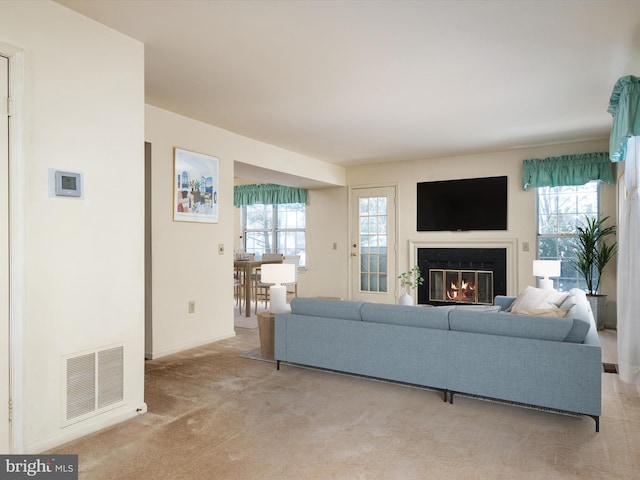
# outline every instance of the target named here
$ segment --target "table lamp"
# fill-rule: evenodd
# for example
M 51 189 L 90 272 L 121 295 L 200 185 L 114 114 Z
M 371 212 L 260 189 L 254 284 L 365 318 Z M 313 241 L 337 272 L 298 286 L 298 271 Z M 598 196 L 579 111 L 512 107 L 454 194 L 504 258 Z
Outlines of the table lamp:
M 533 260 L 533 275 L 539 277 L 545 277 L 539 281 L 541 289 L 553 290 L 553 280 L 549 279 L 549 277 L 559 277 L 561 273 L 561 262 L 557 260 Z
M 281 264 L 263 264 L 261 267 L 261 283 L 272 284 L 269 291 L 270 299 L 270 309 L 271 313 L 284 313 L 290 310 L 286 303 L 286 286 L 281 284 L 291 283 L 295 281 L 295 264 L 289 264 L 283 263 Z

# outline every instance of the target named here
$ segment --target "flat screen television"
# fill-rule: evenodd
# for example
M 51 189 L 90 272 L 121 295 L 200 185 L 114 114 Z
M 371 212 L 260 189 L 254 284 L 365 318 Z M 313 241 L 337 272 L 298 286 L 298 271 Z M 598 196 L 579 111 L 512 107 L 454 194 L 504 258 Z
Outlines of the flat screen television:
M 417 183 L 417 231 L 461 231 L 484 230 L 507 230 L 507 176 L 425 182 Z

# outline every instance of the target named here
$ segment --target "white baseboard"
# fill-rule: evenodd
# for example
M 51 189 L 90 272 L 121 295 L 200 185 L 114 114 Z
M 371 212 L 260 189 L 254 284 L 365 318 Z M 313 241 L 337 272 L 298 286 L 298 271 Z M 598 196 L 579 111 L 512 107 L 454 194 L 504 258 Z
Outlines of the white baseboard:
M 150 360 L 159 358 L 181 352 L 192 348 L 196 348 L 208 344 L 235 337 L 235 330 L 233 330 L 226 334 L 214 337 L 203 339 L 199 339 L 196 341 L 174 346 L 154 352 L 145 352 L 145 358 Z
M 31 445 L 25 446 L 25 452 L 16 452 L 14 453 L 35 454 L 39 454 L 46 451 L 55 450 L 56 447 L 111 426 L 130 419 L 140 414 L 137 410 L 138 407 L 133 407 L 125 405 L 126 410 L 113 415 L 99 415 L 89 420 L 77 423 L 72 426 L 61 429 L 59 434 Z

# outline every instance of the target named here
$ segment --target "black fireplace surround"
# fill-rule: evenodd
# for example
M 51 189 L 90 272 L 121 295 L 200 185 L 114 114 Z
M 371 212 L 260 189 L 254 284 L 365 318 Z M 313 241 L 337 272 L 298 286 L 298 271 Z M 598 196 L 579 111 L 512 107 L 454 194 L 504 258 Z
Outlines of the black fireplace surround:
M 417 304 L 450 305 L 456 302 L 447 302 L 431 301 L 429 297 L 430 287 L 430 270 L 436 269 L 447 270 L 477 270 L 493 272 L 493 295 L 506 295 L 506 260 L 507 252 L 505 248 L 417 248 L 417 262 L 425 282 L 417 290 Z

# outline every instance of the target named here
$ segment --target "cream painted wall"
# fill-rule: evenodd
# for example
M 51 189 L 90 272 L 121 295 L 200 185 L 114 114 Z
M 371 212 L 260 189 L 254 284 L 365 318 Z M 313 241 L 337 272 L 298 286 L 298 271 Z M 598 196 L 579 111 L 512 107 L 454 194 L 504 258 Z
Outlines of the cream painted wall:
M 24 245 L 13 245 L 26 253 L 15 266 L 24 270 L 25 285 L 16 285 L 12 295 L 25 295 L 15 302 L 25 305 L 25 314 L 12 319 L 24 334 L 23 344 L 13 344 L 24 360 L 21 390 L 13 392 L 17 412 L 15 452 L 39 452 L 135 415 L 137 408 L 144 408 L 143 320 L 144 308 L 143 231 L 144 45 L 50 1 L 0 1 L 0 41 L 24 51 L 24 85 L 13 85 L 18 89 L 24 88 L 24 105 L 18 105 L 24 124 L 21 166 L 24 172 L 24 184 L 11 184 L 12 191 L 20 191 L 25 203 L 12 208 L 21 214 L 13 222 L 24 230 Z M 62 357 L 120 343 L 124 344 L 124 405 L 63 428 L 65 386 Z M 48 168 L 64 169 L 84 172 L 84 199 L 49 198 L 48 191 Z
M 305 178 L 345 183 L 345 169 L 306 157 L 209 125 L 148 105 L 146 109 L 146 140 L 152 144 L 152 214 L 153 300 L 151 349 L 147 348 L 147 358 L 154 358 L 233 336 L 233 293 L 232 289 L 233 253 L 239 242 L 239 209 L 233 207 L 233 161 L 249 163 L 299 176 L 303 170 Z M 173 170 L 173 146 L 218 157 L 220 162 L 219 224 L 199 224 L 172 222 Z M 196 301 L 196 313 L 188 314 L 188 301 Z M 314 215 L 315 192 L 310 195 L 310 215 Z M 219 244 L 225 244 L 225 255 L 219 255 L 217 249 Z M 304 284 L 305 272 L 300 275 L 300 285 Z M 321 194 L 317 198 L 332 198 L 330 194 Z M 326 200 L 336 206 L 341 206 L 340 202 Z M 315 212 L 325 212 L 317 207 Z
M 308 178 L 331 185 L 344 186 L 346 182 L 346 169 L 342 167 L 264 143 L 254 140 L 247 142 L 247 137 L 236 135 L 236 139 L 243 143 L 243 148 L 239 150 L 234 160 L 247 164 L 303 178 Z M 252 181 L 248 183 L 256 183 Z
M 398 267 L 401 272 L 409 268 L 409 241 L 424 242 L 455 241 L 485 239 L 516 239 L 518 243 L 517 262 L 517 291 L 509 294 L 516 294 L 528 285 L 536 285 L 532 272 L 532 264 L 536 254 L 536 214 L 535 193 L 533 189 L 522 191 L 522 160 L 527 159 L 599 151 L 608 151 L 608 140 L 597 141 L 452 157 L 412 162 L 350 167 L 347 172 L 348 187 L 398 183 Z M 508 232 L 417 232 L 415 224 L 416 214 L 416 182 L 425 181 L 492 176 L 505 175 L 509 176 L 508 195 Z M 602 288 L 609 296 L 607 312 L 608 325 L 615 325 L 615 265 L 609 265 L 605 271 Z M 601 191 L 601 208 L 603 214 L 616 218 L 616 186 L 603 184 Z M 530 247 L 528 253 L 522 250 L 523 242 L 528 242 Z
M 152 349 L 146 351 L 147 358 L 157 358 L 189 348 L 234 336 L 233 315 L 232 257 L 233 251 L 233 161 L 239 142 L 232 133 L 152 106 L 146 105 L 146 141 L 152 144 L 152 279 Z M 215 224 L 173 222 L 173 152 L 174 146 L 219 158 L 219 222 Z M 195 300 L 195 313 L 188 313 L 188 303 Z M 218 244 L 225 246 L 225 255 L 218 255 Z
M 298 291 L 300 296 L 322 296 L 346 298 L 348 293 L 348 261 L 344 261 L 349 256 L 348 239 L 348 223 L 347 218 L 348 192 L 347 188 L 310 189 L 307 208 L 306 253 L 306 268 L 299 276 L 299 284 Z

